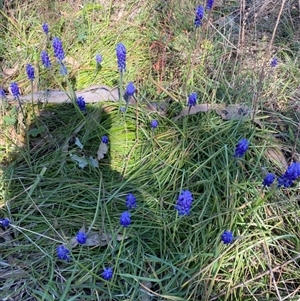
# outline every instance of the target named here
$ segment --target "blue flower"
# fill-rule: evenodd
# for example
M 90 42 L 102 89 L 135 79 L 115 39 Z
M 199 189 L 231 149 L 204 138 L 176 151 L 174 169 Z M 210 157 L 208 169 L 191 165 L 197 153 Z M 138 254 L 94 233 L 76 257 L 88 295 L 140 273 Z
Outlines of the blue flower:
M 47 23 L 43 23 L 42 26 L 42 28 L 45 34 L 48 35 L 49 31 L 49 27 Z
M 79 231 L 76 236 L 76 239 L 79 244 L 83 244 L 85 243 L 87 239 L 87 235 L 83 232 L 81 232 Z
M 3 88 L 1 86 L 0 89 L 0 96 L 1 98 L 5 98 L 6 96 Z
M 278 180 L 278 187 L 284 186 L 283 187 L 287 188 L 291 186 L 292 186 L 293 182 L 292 180 L 287 179 L 283 176 L 279 177 L 278 176 L 277 182 Z
M 96 60 L 96 64 L 99 65 L 101 64 L 102 60 L 103 60 L 101 55 L 99 54 L 97 54 L 95 58 Z
M 61 40 L 57 37 L 54 37 L 52 43 L 53 48 L 54 52 L 54 56 L 61 62 L 65 57 L 65 54 L 63 48 Z
M 199 5 L 196 9 L 196 13 L 195 17 L 194 24 L 196 28 L 202 25 L 202 20 L 204 16 L 204 7 L 201 5 Z
M 135 88 L 134 84 L 131 82 L 129 82 L 127 86 L 125 91 L 125 95 L 132 96 L 134 95 L 136 89 Z
M 26 69 L 27 76 L 29 80 L 33 81 L 35 78 L 34 72 L 34 68 L 31 64 L 27 64 Z
M 284 186 L 285 188 L 290 187 L 293 183 L 300 175 L 300 163 L 298 162 L 292 162 L 288 167 L 286 171 L 282 176 L 278 178 L 278 187 Z
M 188 190 L 182 190 L 181 194 L 178 197 L 177 202 L 175 208 L 178 212 L 179 215 L 189 215 L 190 213 L 192 203 L 193 199 L 192 193 Z
M 275 179 L 275 175 L 271 173 L 268 173 L 265 177 L 262 183 L 264 187 L 265 186 L 270 187 L 274 181 Z
M 231 231 L 225 230 L 222 235 L 221 238 L 222 242 L 225 244 L 230 244 L 234 241 L 234 237 L 232 232 Z
M 249 141 L 245 138 L 244 138 L 240 140 L 237 145 L 235 151 L 234 157 L 242 157 L 248 149 L 249 147 Z
M 273 57 L 270 63 L 270 66 L 273 68 L 277 66 L 278 64 L 278 58 L 274 57 L 274 59 Z
M 112 278 L 113 274 L 113 269 L 111 268 L 104 268 L 103 272 L 102 273 L 102 277 L 106 280 L 110 280 Z
M 156 129 L 157 128 L 159 124 L 157 120 L 155 119 L 151 121 L 150 124 L 150 125 L 152 129 Z
M 77 99 L 77 104 L 80 110 L 82 111 L 86 110 L 86 104 L 83 97 L 81 96 L 80 95 Z
M 214 0 L 207 0 L 206 8 L 207 10 L 211 10 L 213 6 L 214 2 Z
M 43 50 L 41 53 L 41 57 L 42 63 L 43 64 L 45 68 L 50 68 L 51 66 L 51 64 L 47 51 Z
M 3 218 L 5 219 L 0 219 L 0 225 L 1 225 L 6 228 L 6 226 L 7 228 L 10 223 L 10 220 L 7 218 Z
M 131 82 L 129 82 L 127 86 L 123 97 L 124 97 L 125 101 L 128 102 L 130 97 L 134 95 L 135 91 L 135 87 L 133 83 Z
M 116 46 L 116 53 L 118 64 L 119 71 L 122 72 L 126 70 L 126 49 L 124 45 L 125 44 L 119 43 Z
M 127 194 L 126 199 L 126 206 L 129 210 L 130 209 L 136 208 L 136 198 L 132 193 L 128 193 L 130 194 Z
M 108 137 L 105 135 L 103 137 L 102 135 L 101 141 L 105 144 L 107 144 L 109 141 Z
M 197 101 L 197 93 L 194 92 L 190 94 L 188 98 L 188 104 L 186 104 L 190 107 L 195 106 Z
M 284 175 L 284 177 L 288 179 L 293 181 L 297 179 L 300 175 L 300 163 L 298 162 L 292 162 L 288 167 Z
M 70 252 L 64 245 L 63 245 L 56 247 L 57 256 L 59 259 L 69 261 L 70 257 L 69 258 Z
M 10 85 L 11 92 L 15 98 L 19 97 L 20 93 L 18 85 L 16 82 L 12 82 Z
M 126 211 L 122 213 L 120 219 L 120 225 L 121 225 L 126 228 L 127 227 L 129 226 L 131 222 L 130 213 L 127 211 Z

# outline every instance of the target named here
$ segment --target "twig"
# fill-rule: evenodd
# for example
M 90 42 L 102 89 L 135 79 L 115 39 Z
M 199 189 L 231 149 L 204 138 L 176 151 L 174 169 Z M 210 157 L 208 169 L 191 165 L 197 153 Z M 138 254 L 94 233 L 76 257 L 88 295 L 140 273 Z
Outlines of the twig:
M 292 292 L 281 300 L 284 300 L 282 301 L 287 300 L 291 300 L 292 297 L 296 296 L 296 295 L 300 289 L 300 287 L 297 288 Z
M 281 298 L 275 278 L 274 274 L 272 270 L 271 261 L 269 254 L 269 252 L 268 245 L 267 247 L 265 243 L 263 246 L 264 247 L 265 255 L 267 259 L 267 263 L 270 273 L 271 278 L 273 282 L 274 287 L 279 301 L 282 301 L 282 298 Z
M 245 29 L 246 21 L 245 4 L 245 0 L 243 0 L 241 1 L 240 12 L 240 17 L 241 31 L 239 33 L 239 40 L 238 49 L 240 49 L 240 52 L 242 55 L 245 41 Z
M 283 10 L 286 0 L 283 0 L 282 3 L 280 10 L 278 14 L 276 22 L 272 35 L 267 52 L 267 54 L 264 59 L 263 64 L 259 77 L 257 90 L 254 94 L 252 102 L 253 104 L 253 114 L 252 121 L 254 121 L 257 109 L 258 99 L 261 93 L 262 88 L 263 86 L 265 71 L 266 64 L 269 59 L 271 50 L 277 30 L 279 24 L 280 18 L 282 14 Z
M 282 264 L 277 266 L 270 270 L 270 269 L 267 270 L 261 273 L 255 277 L 248 280 L 244 282 L 242 282 L 234 286 L 230 289 L 232 291 L 238 288 L 243 287 L 250 283 L 263 277 L 271 273 L 272 271 L 272 273 L 293 262 L 300 258 L 300 254 L 297 255 L 297 256 L 287 261 Z M 217 300 L 218 298 L 227 294 L 229 292 L 226 290 L 217 295 L 216 295 L 209 299 L 209 301 Z

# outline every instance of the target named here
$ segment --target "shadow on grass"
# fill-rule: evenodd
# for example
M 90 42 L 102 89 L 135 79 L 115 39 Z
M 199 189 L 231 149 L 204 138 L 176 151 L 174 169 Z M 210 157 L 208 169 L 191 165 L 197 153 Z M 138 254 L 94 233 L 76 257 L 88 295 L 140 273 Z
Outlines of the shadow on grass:
M 142 197 L 137 188 L 130 181 L 123 177 L 127 164 L 131 161 L 128 155 L 135 140 L 135 132 L 130 120 L 126 124 L 124 116 L 120 115 L 118 104 L 90 106 L 83 115 L 70 104 L 48 105 L 43 109 L 36 111 L 36 118 L 28 128 L 30 152 L 27 147 L 20 148 L 16 159 L 4 170 L 3 183 L 3 192 L 5 207 L 1 208 L 1 216 L 8 216 L 12 224 L 8 229 L 1 228 L 1 260 L 5 266 L 1 266 L 0 287 L 0 295 L 7 300 L 45 300 L 79 298 L 75 300 L 92 300 L 96 290 L 102 300 L 111 300 L 111 296 L 121 292 L 118 287 L 112 288 L 104 283 L 101 273 L 104 267 L 115 267 L 122 256 L 116 256 L 126 244 L 126 230 L 119 225 L 120 214 L 127 209 L 125 205 L 125 198 L 128 193 L 134 193 L 138 203 L 142 204 Z M 83 169 L 71 157 L 75 155 L 80 159 L 96 158 L 102 135 L 109 136 L 108 152 L 96 167 L 88 163 Z M 71 260 L 67 263 L 56 258 L 56 247 L 63 244 L 71 250 Z M 89 246 L 80 246 L 74 243 L 77 231 L 84 228 L 88 235 Z M 79 148 L 80 142 L 84 148 Z

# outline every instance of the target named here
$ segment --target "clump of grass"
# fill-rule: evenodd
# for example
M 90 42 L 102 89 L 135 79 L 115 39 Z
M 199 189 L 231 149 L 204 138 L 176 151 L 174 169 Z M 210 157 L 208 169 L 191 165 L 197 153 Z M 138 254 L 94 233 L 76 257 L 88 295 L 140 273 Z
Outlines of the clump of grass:
M 49 44 L 53 36 L 61 36 L 67 55 L 83 60 L 81 67 L 72 69 L 67 59 L 62 58 L 51 71 L 44 69 L 40 72 L 41 87 L 67 87 L 66 92 L 72 100 L 72 104 L 48 105 L 34 112 L 27 131 L 28 145 L 19 148 L 19 154 L 3 171 L 1 182 L 2 204 L 0 220 L 3 247 L 2 251 L 4 264 L 1 270 L 1 297 L 27 300 L 171 300 L 246 300 L 254 298 L 258 300 L 292 298 L 298 291 L 299 229 L 297 221 L 299 210 L 297 186 L 298 168 L 293 169 L 294 184 L 287 188 L 278 187 L 278 180 L 266 185 L 265 176 L 270 173 L 290 179 L 291 161 L 298 160 L 298 125 L 289 112 L 271 111 L 248 118 L 224 120 L 213 110 L 193 115 L 190 109 L 198 104 L 216 105 L 220 103 L 251 104 L 252 98 L 248 91 L 259 91 L 258 103 L 263 110 L 269 95 L 285 95 L 284 82 L 286 76 L 281 57 L 274 69 L 264 66 L 263 79 L 270 83 L 276 78 L 274 85 L 257 85 L 257 68 L 245 71 L 247 58 L 242 55 L 234 56 L 230 38 L 214 27 L 208 17 L 215 17 L 214 12 L 205 13 L 202 26 L 193 28 L 194 11 L 193 2 L 187 1 L 186 9 L 179 14 L 180 5 L 173 1 L 160 8 L 154 0 L 152 5 L 158 8 L 153 19 L 165 16 L 174 21 L 168 29 L 161 23 L 155 29 L 173 37 L 163 44 L 164 53 L 169 56 L 174 53 L 172 59 L 164 61 L 162 73 L 148 76 L 148 60 L 147 45 L 152 43 L 150 30 L 140 33 L 151 7 L 143 3 L 126 2 L 128 9 L 122 18 L 116 21 L 112 6 L 98 14 L 99 6 L 88 2 L 74 14 L 78 17 L 74 25 L 70 14 L 52 27 L 50 21 L 50 34 L 35 33 L 40 51 Z M 120 112 L 122 105 L 127 105 L 121 92 L 119 103 L 88 105 L 75 98 L 74 89 L 100 81 L 108 85 L 119 82 L 120 74 L 115 56 L 115 45 L 120 42 L 126 44 L 126 70 L 121 70 L 121 90 L 132 81 L 126 93 L 138 100 L 135 106 L 126 106 L 126 112 Z M 103 135 L 108 136 L 107 151 L 96 168 L 90 160 L 82 168 L 71 157 L 85 158 L 96 157 Z M 162 91 L 159 99 L 175 102 L 166 114 L 147 110 L 144 104 L 155 99 L 158 90 Z M 31 58 L 32 52 L 25 53 L 31 44 L 31 39 L 20 53 L 22 65 Z M 188 35 L 187 49 L 181 53 L 176 49 L 186 30 Z M 32 88 L 35 82 L 26 81 L 21 72 L 14 80 Z M 182 108 L 189 105 L 188 115 L 174 121 Z M 100 67 L 95 65 L 94 57 L 98 53 L 104 56 Z M 145 10 L 140 19 L 131 19 L 136 9 Z M 35 11 L 31 11 L 31 17 L 39 27 Z M 4 217 L 9 217 L 10 226 L 1 222 Z M 128 201 L 128 195 L 134 195 L 134 203 Z M 20 18 L 18 28 L 27 23 Z M 27 36 L 27 31 L 21 30 L 19 36 Z M 62 76 L 58 75 L 63 64 L 65 68 Z M 174 65 L 181 72 L 172 74 Z M 84 233 L 84 240 L 78 238 L 78 233 Z M 243 84 L 245 90 L 234 91 Z M 9 59 L 13 66 L 16 56 Z M 26 106 L 28 112 L 36 106 Z M 224 233 L 230 233 L 230 239 L 224 237 Z M 289 84 L 295 84 L 296 80 L 291 78 Z M 99 33 L 105 34 L 99 42 Z

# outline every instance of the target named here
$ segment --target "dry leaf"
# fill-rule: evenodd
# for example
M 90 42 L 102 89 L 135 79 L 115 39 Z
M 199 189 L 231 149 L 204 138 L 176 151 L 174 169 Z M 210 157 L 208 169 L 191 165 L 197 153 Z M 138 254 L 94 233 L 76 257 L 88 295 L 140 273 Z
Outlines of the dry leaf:
M 2 72 L 4 80 L 5 79 L 11 77 L 19 70 L 19 65 L 14 66 L 16 67 L 11 68 L 7 68 L 3 69 L 3 72 Z
M 108 148 L 107 144 L 106 144 L 101 141 L 101 142 L 98 149 L 97 153 L 97 157 L 99 161 L 100 160 L 103 159 L 105 154 L 108 152 Z
M 83 145 L 78 137 L 76 137 L 75 140 L 75 144 L 82 150 L 84 146 Z
M 217 114 L 221 116 L 223 120 L 241 119 L 250 118 L 252 114 L 251 110 L 248 106 L 239 104 L 235 104 L 226 106 L 221 104 L 222 105 L 216 105 L 218 104 L 213 105 L 207 104 L 200 104 L 193 107 L 192 106 L 189 112 L 189 107 L 185 107 L 180 113 L 177 117 L 174 118 L 174 121 L 176 121 L 180 118 L 189 115 L 198 114 L 196 113 L 202 112 L 206 113 L 210 110 L 215 110 Z
M 93 168 L 99 167 L 98 161 L 91 156 L 88 158 L 84 157 L 86 156 L 79 157 L 78 155 L 70 154 L 71 159 L 76 162 L 77 162 L 79 167 L 83 169 L 84 168 L 88 165 L 90 164 Z
M 88 165 L 88 161 L 84 156 L 82 157 L 76 156 L 78 155 L 70 154 L 70 156 L 73 161 L 77 162 L 79 167 L 83 169 L 85 167 Z
M 76 91 L 76 97 L 83 96 L 86 103 L 95 103 L 108 101 L 112 101 L 114 102 L 119 100 L 119 92 L 118 88 L 112 88 L 108 86 L 104 85 L 95 85 L 97 86 L 92 86 L 85 89 L 81 91 Z M 71 101 L 65 91 L 47 90 L 46 97 L 45 96 L 45 91 L 38 91 L 33 93 L 33 99 L 35 102 L 60 104 L 61 103 L 70 103 Z M 20 97 L 21 100 L 25 102 L 31 102 L 32 98 L 31 92 L 30 94 L 26 95 Z M 14 97 L 10 95 L 6 95 L 8 100 L 14 100 Z M 0 103 L 2 101 L 0 98 Z
M 104 233 L 96 232 L 94 232 L 89 233 L 87 240 L 85 244 L 85 245 L 90 246 L 106 246 L 110 240 L 111 238 L 111 236 Z
M 248 118 L 251 117 L 251 110 L 248 106 L 239 104 L 233 104 L 226 106 L 226 107 L 222 105 L 218 105 L 218 107 L 216 107 L 216 113 L 221 116 L 223 120 L 242 119 Z
M 71 65 L 73 67 L 70 69 L 78 69 L 80 67 L 80 63 L 72 57 L 68 56 L 66 56 L 64 60 L 67 64 Z
M 98 168 L 99 167 L 99 163 L 97 159 L 96 159 L 91 156 L 89 156 L 88 160 L 91 166 L 95 168 Z
M 180 113 L 177 117 L 174 118 L 174 121 L 176 121 L 182 117 L 189 115 L 198 114 L 196 113 L 203 112 L 207 112 L 211 109 L 211 105 L 209 104 L 200 104 L 195 106 L 194 106 L 190 108 L 189 107 L 185 107 Z
M 112 239 L 112 235 L 102 232 L 89 232 L 87 235 L 87 239 L 84 245 L 82 246 L 101 246 L 99 247 L 106 246 Z M 78 244 L 76 237 L 75 237 L 71 239 L 71 244 L 72 248 L 76 247 Z M 123 240 L 123 237 L 123 235 L 119 234 L 117 234 L 116 240 L 119 241 Z M 79 230 L 79 231 L 84 232 L 83 230 Z M 127 239 L 127 235 L 125 238 L 124 239 Z
M 287 169 L 288 165 L 286 158 L 283 153 L 281 147 L 278 145 L 276 148 L 270 147 L 266 149 L 266 155 L 271 162 L 282 170 L 283 170 Z

